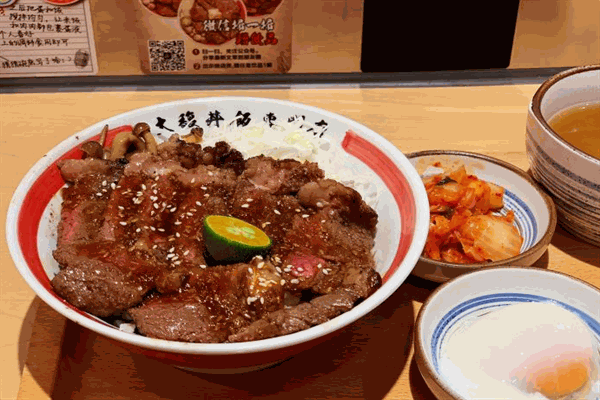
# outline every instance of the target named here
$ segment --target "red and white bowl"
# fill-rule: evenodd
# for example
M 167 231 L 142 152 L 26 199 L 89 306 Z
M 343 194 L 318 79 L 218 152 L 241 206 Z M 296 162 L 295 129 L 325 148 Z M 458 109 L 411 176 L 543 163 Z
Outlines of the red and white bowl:
M 64 316 L 79 324 L 131 349 L 174 365 L 209 372 L 238 372 L 260 368 L 282 361 L 332 336 L 335 332 L 362 317 L 386 300 L 404 281 L 418 261 L 427 236 L 429 221 L 428 201 L 421 179 L 407 158 L 394 146 L 375 132 L 349 119 L 321 109 L 291 102 L 257 98 L 224 97 L 187 100 L 162 104 L 128 112 L 98 123 L 73 135 L 48 152 L 25 176 L 16 191 L 9 206 L 6 229 L 9 248 L 17 269 L 39 297 Z M 58 270 L 58 265 L 52 256 L 56 243 L 56 229 L 60 216 L 61 197 L 60 189 L 65 185 L 55 164 L 60 159 L 81 157 L 80 144 L 97 136 L 105 124 L 111 126 L 110 138 L 126 127 L 145 120 L 159 140 L 165 139 L 174 132 L 187 133 L 193 121 L 205 130 L 205 137 L 210 140 L 211 132 L 220 131 L 226 121 L 247 123 L 266 127 L 290 120 L 296 121 L 301 130 L 321 144 L 316 157 L 327 172 L 346 183 L 357 182 L 356 187 L 378 212 L 379 219 L 374 252 L 378 270 L 385 283 L 374 294 L 351 310 L 328 322 L 300 332 L 276 338 L 243 343 L 199 344 L 160 340 L 122 331 L 91 315 L 77 309 L 58 296 L 49 283 Z

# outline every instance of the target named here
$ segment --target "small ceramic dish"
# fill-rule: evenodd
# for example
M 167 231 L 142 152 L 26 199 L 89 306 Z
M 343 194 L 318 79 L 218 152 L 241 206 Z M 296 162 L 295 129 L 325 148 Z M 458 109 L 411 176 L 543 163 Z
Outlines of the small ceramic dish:
M 555 115 L 569 108 L 600 102 L 600 64 L 571 69 L 555 75 L 542 84 L 535 94 L 529 108 L 526 129 L 526 139 L 527 153 L 531 166 L 532 176 L 546 188 L 556 203 L 560 223 L 566 230 L 591 243 L 600 246 L 600 160 L 584 152 L 566 141 L 551 128 L 548 122 Z
M 555 205 L 549 196 L 545 194 L 528 174 L 507 162 L 484 155 L 469 152 L 441 150 L 431 150 L 408 154 L 407 157 L 421 176 L 434 163 L 439 162 L 447 169 L 463 164 L 469 174 L 473 174 L 482 180 L 493 183 L 505 189 L 503 213 L 513 210 L 515 217 L 515 223 L 524 240 L 519 255 L 503 260 L 493 262 L 477 264 L 461 264 L 438 261 L 422 256 L 413 270 L 412 274 L 431 281 L 442 282 L 477 269 L 499 266 L 530 266 L 541 257 L 548 247 L 555 229 L 557 220 Z
M 458 372 L 447 369 L 446 357 L 450 354 L 449 347 L 455 346 L 456 335 L 465 335 L 465 329 L 478 319 L 512 304 L 523 303 L 552 303 L 569 311 L 579 318 L 592 340 L 600 341 L 600 289 L 565 274 L 537 268 L 525 268 L 499 267 L 472 272 L 459 277 L 438 287 L 421 307 L 416 323 L 415 336 L 415 359 L 421 374 L 434 395 L 441 400 L 466 400 L 464 387 L 459 390 L 457 382 L 463 379 L 445 378 L 452 373 L 452 377 Z M 592 374 L 590 388 L 585 389 L 593 400 L 600 387 L 597 368 Z M 498 341 L 504 340 L 514 344 L 513 337 L 496 338 L 482 337 L 481 341 L 492 340 L 499 346 Z M 505 362 L 509 365 L 518 363 L 510 357 L 506 360 L 493 359 L 494 365 Z M 473 348 L 465 348 L 463 352 L 478 356 L 486 356 Z M 471 388 L 477 388 L 481 382 L 472 382 Z M 520 319 L 510 326 L 527 323 Z M 501 355 L 512 350 L 503 346 Z M 472 373 L 459 370 L 466 376 Z M 460 347 L 450 350 L 460 352 Z M 546 398 L 544 397 L 527 397 L 522 398 Z M 452 339 L 454 344 L 447 345 Z M 481 365 L 476 365 L 477 371 Z M 552 317 L 559 315 L 552 313 Z

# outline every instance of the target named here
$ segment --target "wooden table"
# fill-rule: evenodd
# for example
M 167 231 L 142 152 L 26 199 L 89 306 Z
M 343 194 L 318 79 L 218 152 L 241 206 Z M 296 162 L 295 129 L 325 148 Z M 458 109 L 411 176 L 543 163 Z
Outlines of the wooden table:
M 17 272 L 8 253 L 6 243 L 1 241 L 0 317 L 2 357 L 0 399 L 21 399 L 119 399 L 264 398 L 317 399 L 325 398 L 390 399 L 433 399 L 413 361 L 412 332 L 419 307 L 437 285 L 411 276 L 390 299 L 366 317 L 342 331 L 337 337 L 271 369 L 241 375 L 221 376 L 193 374 L 135 355 L 65 320 L 36 298 Z M 295 88 L 276 90 L 218 91 L 54 93 L 50 94 L 1 94 L 0 99 L 1 224 L 2 230 L 10 197 L 24 174 L 44 153 L 65 138 L 91 124 L 118 113 L 161 102 L 187 98 L 229 95 L 255 96 L 291 100 L 324 108 L 351 118 L 379 132 L 406 153 L 426 149 L 455 149 L 479 152 L 503 159 L 523 169 L 528 169 L 524 137 L 527 106 L 538 84 L 427 88 L 361 88 L 357 87 Z M 567 273 L 600 287 L 600 249 L 584 243 L 558 228 L 548 252 L 537 262 L 537 266 Z

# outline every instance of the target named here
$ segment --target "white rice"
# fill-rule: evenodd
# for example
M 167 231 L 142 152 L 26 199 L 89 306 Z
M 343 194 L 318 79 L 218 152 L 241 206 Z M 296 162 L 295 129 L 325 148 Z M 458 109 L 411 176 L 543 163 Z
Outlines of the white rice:
M 131 333 L 135 333 L 136 327 L 135 323 L 131 322 L 117 321 L 115 321 L 114 325 L 118 327 L 118 329 L 124 332 Z
M 320 137 L 306 130 L 312 127 L 317 132 L 318 128 L 303 120 L 296 120 L 289 122 L 279 122 L 270 126 L 265 122 L 259 122 L 245 127 L 236 125 L 237 118 L 224 124 L 219 128 L 214 128 L 204 133 L 203 140 L 203 146 L 211 146 L 220 141 L 225 141 L 241 152 L 246 158 L 263 155 L 279 159 L 289 158 L 301 161 L 317 162 L 319 166 L 325 173 L 326 177 L 337 181 L 358 191 L 366 203 L 375 209 L 378 197 L 378 189 L 374 179 L 376 175 L 364 168 L 358 167 L 356 161 L 342 149 L 340 144 L 333 143 L 326 137 Z

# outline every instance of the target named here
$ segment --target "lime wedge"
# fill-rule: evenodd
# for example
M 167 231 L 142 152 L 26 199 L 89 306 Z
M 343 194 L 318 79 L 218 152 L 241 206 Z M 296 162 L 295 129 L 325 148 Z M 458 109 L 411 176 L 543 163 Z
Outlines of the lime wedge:
M 253 257 L 267 252 L 272 243 L 270 238 L 259 228 L 242 220 L 229 216 L 211 215 L 204 218 L 203 229 L 206 248 L 211 257 L 216 261 L 223 262 L 240 262 L 247 261 Z

